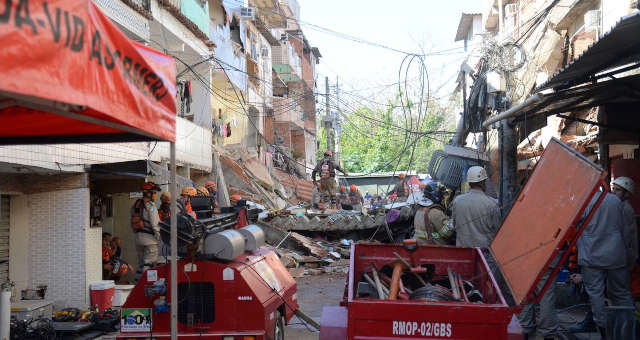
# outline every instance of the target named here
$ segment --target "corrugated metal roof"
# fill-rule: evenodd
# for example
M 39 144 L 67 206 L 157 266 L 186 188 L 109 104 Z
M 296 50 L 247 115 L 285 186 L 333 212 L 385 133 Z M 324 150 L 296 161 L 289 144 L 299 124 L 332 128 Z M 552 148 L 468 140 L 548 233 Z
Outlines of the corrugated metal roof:
M 640 75 L 634 75 L 586 85 L 542 95 L 541 100 L 521 108 L 515 117 L 515 121 L 531 120 L 537 117 L 545 117 L 551 115 L 583 109 L 610 104 L 623 103 L 635 103 L 639 101 L 638 96 L 638 92 L 640 89 Z
M 536 89 L 538 91 L 551 88 L 558 89 L 566 88 L 581 84 L 590 81 L 596 74 L 634 62 L 640 62 L 640 39 L 637 38 L 640 31 L 640 11 L 624 17 L 597 41 L 590 45 L 588 49 L 556 73 L 545 83 L 540 86 Z

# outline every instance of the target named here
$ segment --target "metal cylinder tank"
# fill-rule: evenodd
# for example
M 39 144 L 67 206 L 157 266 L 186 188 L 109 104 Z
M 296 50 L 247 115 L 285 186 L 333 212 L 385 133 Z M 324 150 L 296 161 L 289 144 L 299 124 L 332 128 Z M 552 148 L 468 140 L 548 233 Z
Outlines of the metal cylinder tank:
M 230 229 L 218 233 L 210 234 L 205 238 L 204 245 L 204 254 L 207 255 L 226 260 L 231 260 L 245 252 L 245 238 L 239 231 Z
M 255 225 L 249 225 L 238 230 L 245 238 L 245 251 L 253 251 L 265 244 L 265 234 L 263 230 L 259 226 Z

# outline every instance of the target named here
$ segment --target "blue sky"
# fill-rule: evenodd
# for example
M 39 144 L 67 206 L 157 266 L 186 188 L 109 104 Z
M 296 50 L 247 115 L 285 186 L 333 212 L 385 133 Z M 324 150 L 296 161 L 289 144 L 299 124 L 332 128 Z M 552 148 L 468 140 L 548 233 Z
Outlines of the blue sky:
M 462 11 L 468 13 L 478 11 L 481 7 L 482 0 L 397 0 L 298 0 L 300 5 L 301 21 L 313 24 L 400 50 L 411 52 L 420 52 L 422 47 L 427 52 L 440 51 L 458 47 L 459 49 L 446 53 L 448 55 L 427 57 L 426 62 L 432 90 L 447 82 L 447 85 L 437 94 L 441 96 L 452 91 L 453 78 L 464 56 L 461 42 L 453 42 Z M 320 92 L 324 92 L 324 76 L 329 76 L 331 83 L 335 82 L 336 75 L 340 76 L 341 87 L 348 91 L 358 91 L 361 95 L 377 97 L 381 102 L 390 91 L 382 86 L 398 82 L 398 71 L 404 55 L 399 53 L 342 39 L 319 31 L 315 28 L 303 23 L 302 28 L 311 45 L 319 48 L 323 57 L 318 68 L 318 84 Z

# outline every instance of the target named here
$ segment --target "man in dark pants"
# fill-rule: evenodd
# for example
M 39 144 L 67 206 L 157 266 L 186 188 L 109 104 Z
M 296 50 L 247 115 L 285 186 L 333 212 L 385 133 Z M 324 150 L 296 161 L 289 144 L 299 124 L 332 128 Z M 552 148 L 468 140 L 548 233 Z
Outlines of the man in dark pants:
M 578 263 L 582 269 L 583 282 L 590 300 L 594 320 L 603 339 L 606 339 L 606 327 L 605 288 L 613 306 L 634 306 L 629 284 L 630 278 L 627 265 L 628 251 L 625 241 L 625 231 L 623 205 L 619 198 L 611 193 L 606 193 L 602 203 L 595 212 L 591 220 L 586 226 L 577 243 L 578 251 Z M 605 193 L 599 193 L 592 200 L 583 217 L 590 211 L 600 195 Z

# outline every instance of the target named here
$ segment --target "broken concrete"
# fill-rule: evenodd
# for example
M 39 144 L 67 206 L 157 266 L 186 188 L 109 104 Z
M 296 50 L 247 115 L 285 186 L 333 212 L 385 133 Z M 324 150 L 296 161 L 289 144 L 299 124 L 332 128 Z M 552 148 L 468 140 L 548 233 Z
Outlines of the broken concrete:
M 328 216 L 317 216 L 311 217 L 307 215 L 299 216 L 294 215 L 280 216 L 273 217 L 268 223 L 272 226 L 281 230 L 294 231 L 346 231 L 357 230 L 374 229 L 384 224 L 385 214 L 372 215 L 344 215 L 338 214 Z

